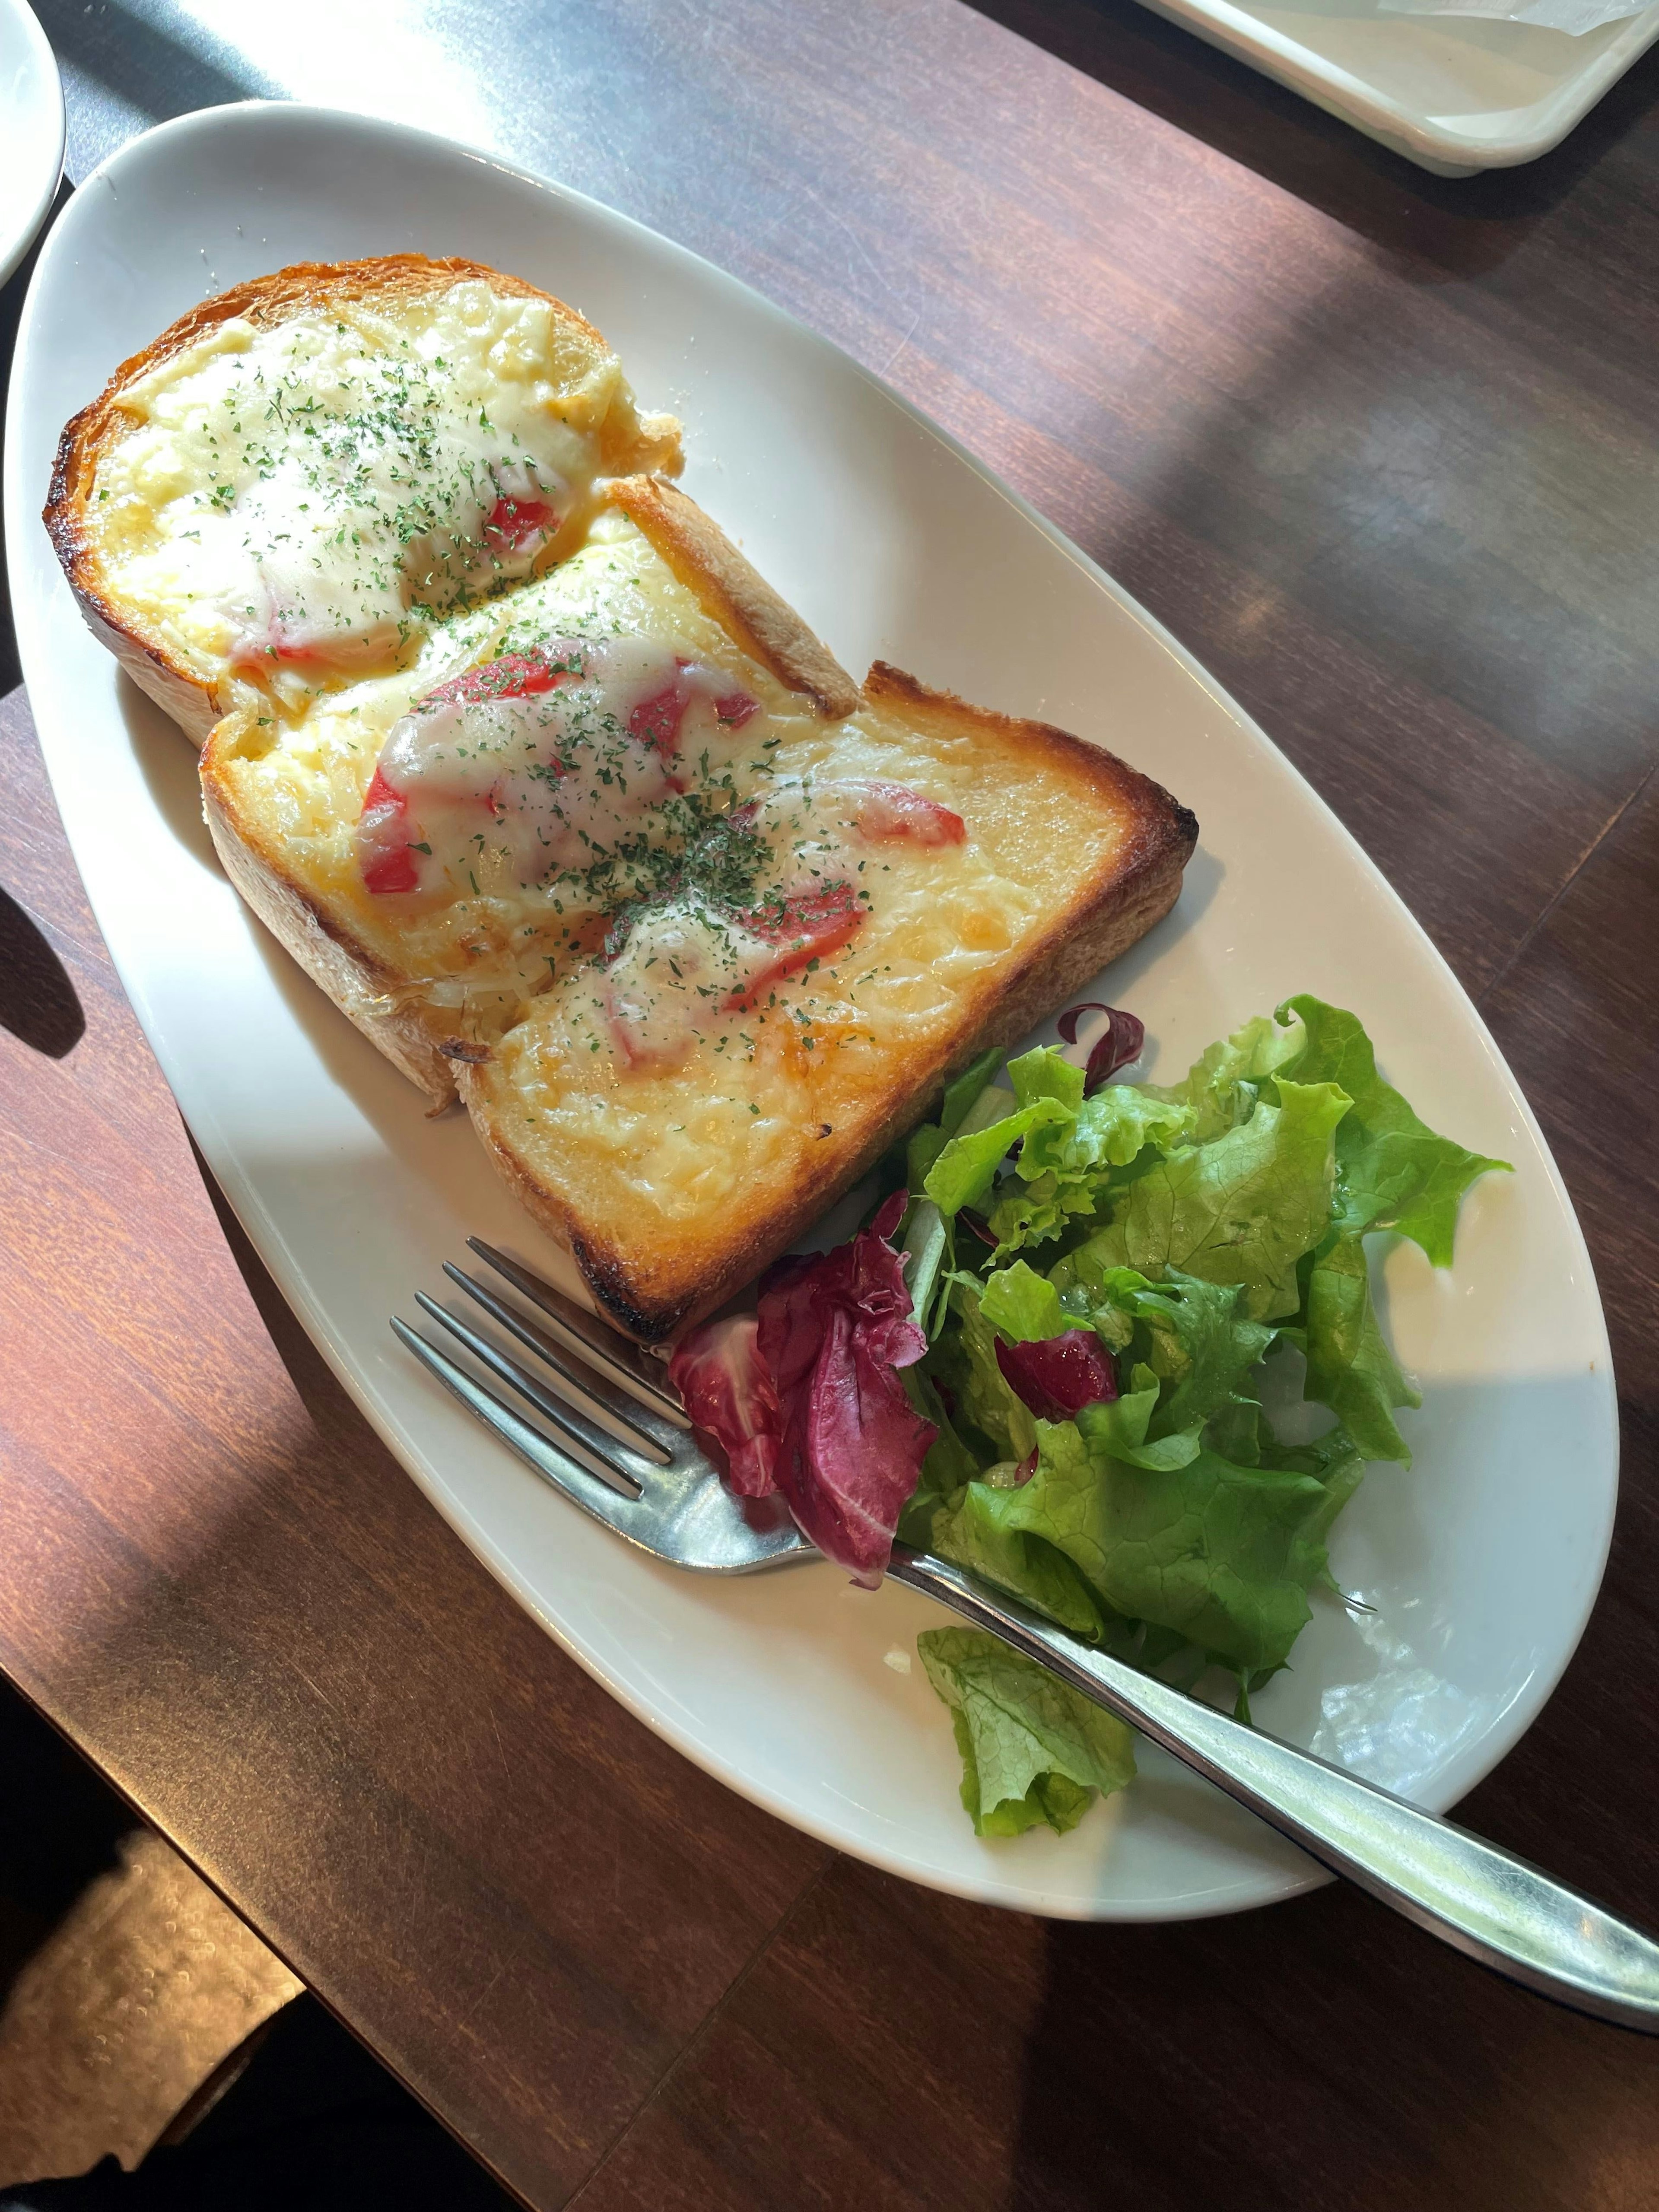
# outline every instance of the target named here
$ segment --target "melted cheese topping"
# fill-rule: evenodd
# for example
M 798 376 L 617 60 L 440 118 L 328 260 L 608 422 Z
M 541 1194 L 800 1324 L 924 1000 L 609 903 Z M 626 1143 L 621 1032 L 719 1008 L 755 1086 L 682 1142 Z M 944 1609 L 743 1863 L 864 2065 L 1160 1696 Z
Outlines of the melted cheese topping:
M 365 882 L 372 891 L 452 898 L 467 888 L 546 885 L 556 878 L 585 905 L 599 906 L 594 868 L 599 855 L 683 842 L 702 826 L 696 763 L 729 753 L 726 732 L 754 719 L 758 704 L 722 672 L 697 665 L 672 637 L 632 635 L 549 640 L 532 653 L 510 653 L 437 689 L 392 728 L 358 829 Z
M 873 847 L 853 865 L 867 902 L 864 921 L 845 948 L 812 970 L 786 980 L 748 1012 L 729 1007 L 729 992 L 708 1006 L 687 1055 L 665 1066 L 629 1061 L 612 1049 L 603 979 L 588 970 L 562 979 L 505 1035 L 479 1079 L 521 1148 L 588 1224 L 629 1252 L 702 1232 L 710 1236 L 761 1191 L 788 1189 L 812 1142 L 861 1113 L 929 1046 L 957 1032 L 978 997 L 1003 974 L 1009 955 L 1043 927 L 1054 860 L 1053 792 L 999 768 L 983 751 L 928 737 L 869 710 L 843 724 L 803 732 L 790 748 L 789 768 L 833 781 L 863 777 L 898 783 L 938 798 L 963 817 L 969 834 L 961 845 Z M 1092 825 L 1076 842 L 1098 841 Z
M 428 1009 L 436 1034 L 488 1042 L 556 972 L 586 961 L 603 942 L 607 919 L 623 902 L 661 890 L 685 846 L 769 778 L 771 761 L 817 726 L 808 704 L 745 656 L 621 516 L 608 512 L 581 551 L 513 595 L 434 626 L 406 668 L 326 694 L 295 723 L 267 710 L 246 709 L 216 732 L 208 759 L 249 836 L 392 977 L 398 1003 Z M 535 805 L 519 819 L 486 814 L 468 795 L 435 807 L 431 877 L 410 896 L 376 896 L 364 880 L 364 801 L 383 761 L 404 781 L 399 731 L 428 720 L 410 709 L 465 671 L 505 655 L 569 657 L 581 646 L 606 684 L 575 686 L 555 730 L 531 725 L 532 741 L 573 736 L 572 719 L 620 725 L 609 740 L 574 749 L 586 772 L 568 780 L 523 779 Z M 633 707 L 658 696 L 668 672 L 694 679 L 673 762 L 651 753 L 647 784 L 617 789 Z M 433 759 L 433 772 L 477 770 L 495 790 L 503 762 L 492 749 L 484 760 Z M 714 708 L 735 694 L 756 705 L 740 723 L 723 723 Z M 456 735 L 432 717 L 433 752 L 453 752 Z M 505 733 L 484 728 L 459 742 L 492 747 Z M 630 819 L 629 798 L 659 800 Z M 562 803 L 562 823 L 542 811 L 543 799 Z
M 1062 847 L 1066 875 L 1088 873 L 1114 858 L 1125 831 L 1091 793 L 1073 821 L 1057 821 L 1066 779 L 1033 774 L 1030 751 L 985 728 L 920 727 L 896 714 L 869 708 L 839 725 L 799 718 L 772 755 L 776 775 L 840 792 L 861 784 L 921 794 L 960 815 L 967 831 L 961 842 L 899 836 L 843 848 L 864 909 L 861 925 L 841 949 L 767 991 L 760 1005 L 737 1006 L 717 947 L 699 1003 L 688 1050 L 663 1060 L 615 1049 L 613 985 L 637 981 L 629 971 L 610 979 L 591 968 L 562 976 L 504 1036 L 475 1080 L 501 1127 L 539 1176 L 631 1269 L 695 1280 L 701 1247 L 723 1251 L 737 1224 L 811 1181 L 813 1146 L 840 1130 L 866 1127 L 917 1060 L 971 1029 L 1006 976 L 1008 960 L 1042 939 L 1052 916 L 1053 880 Z M 725 957 L 744 963 L 753 949 L 740 943 Z
M 324 683 L 398 660 L 438 612 L 528 573 L 552 542 L 574 543 L 588 520 L 607 411 L 632 409 L 617 360 L 544 300 L 499 297 L 481 280 L 442 290 L 305 311 L 274 326 L 234 319 L 131 385 L 118 399 L 131 431 L 100 459 L 88 516 L 112 593 L 211 684 L 236 674 L 299 706 Z
M 507 1145 L 632 1271 L 696 1273 L 699 1243 L 720 1253 L 744 1221 L 811 1179 L 813 1145 L 842 1129 L 867 1127 L 918 1060 L 973 1029 L 1015 957 L 1047 933 L 1060 842 L 1067 877 L 1095 872 L 1114 858 L 1125 831 L 1090 784 L 1073 820 L 1063 817 L 1074 770 L 1034 773 L 1029 746 L 980 726 L 871 708 L 830 725 L 744 654 L 625 519 L 605 514 L 583 550 L 509 599 L 435 626 L 408 669 L 327 696 L 296 725 L 248 714 L 216 763 L 247 827 L 340 927 L 402 979 L 397 1002 L 422 1009 L 434 1036 L 490 1048 L 471 1079 Z M 447 866 L 444 883 L 387 898 L 366 889 L 358 825 L 371 780 L 413 704 L 466 669 L 507 654 L 567 653 L 580 641 L 637 684 L 685 660 L 757 702 L 738 728 L 706 718 L 696 757 L 676 757 L 691 812 L 624 866 L 613 854 L 586 871 L 556 867 L 529 881 L 521 851 L 460 891 Z M 732 891 L 721 840 L 747 834 L 764 854 Z

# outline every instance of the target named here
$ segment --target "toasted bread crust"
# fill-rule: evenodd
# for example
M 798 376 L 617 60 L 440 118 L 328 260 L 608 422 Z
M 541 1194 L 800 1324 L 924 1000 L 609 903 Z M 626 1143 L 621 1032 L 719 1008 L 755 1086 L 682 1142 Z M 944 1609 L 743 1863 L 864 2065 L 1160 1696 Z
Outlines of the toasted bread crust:
M 376 1047 L 431 1100 L 434 1112 L 453 1103 L 457 1089 L 449 1060 L 419 1012 L 399 1000 L 404 981 L 393 975 L 320 903 L 307 894 L 238 802 L 233 781 L 222 773 L 222 760 L 240 732 L 241 716 L 233 715 L 222 724 L 203 750 L 200 771 L 204 816 L 221 864 L 240 895 L 289 954 Z
M 866 679 L 866 699 L 958 736 L 993 732 L 1030 752 L 1034 765 L 1071 782 L 1084 803 L 1091 795 L 1131 825 L 1116 858 L 1081 881 L 1056 908 L 1046 931 L 1004 975 L 964 1029 L 907 1066 L 903 1081 L 816 1145 L 789 1185 L 778 1190 L 734 1238 L 723 1236 L 717 1249 L 702 1253 L 688 1242 L 668 1270 L 646 1273 L 591 1229 L 534 1170 L 495 1125 L 484 1078 L 474 1068 L 458 1069 L 459 1087 L 482 1139 L 515 1195 L 543 1228 L 570 1249 L 602 1312 L 642 1341 L 659 1341 L 715 1309 L 796 1240 L 902 1135 L 935 1108 L 945 1082 L 981 1050 L 1014 1042 L 1058 1004 L 1139 939 L 1173 907 L 1198 836 L 1197 819 L 1158 784 L 1105 750 L 1054 727 L 981 710 L 878 661 Z
M 130 386 L 236 318 L 267 326 L 331 302 L 413 296 L 480 280 L 503 297 L 546 299 L 560 316 L 607 352 L 604 337 L 572 308 L 538 287 L 471 260 L 404 254 L 349 263 L 295 264 L 216 295 L 192 309 L 116 369 L 101 393 L 70 421 L 61 435 L 43 520 L 81 612 L 97 639 L 199 746 L 231 702 L 163 644 L 146 638 L 127 621 L 104 584 L 87 513 L 99 461 L 126 433 L 119 398 Z M 618 461 L 633 469 L 678 466 L 678 426 L 671 416 L 641 416 L 641 436 Z
M 613 502 L 628 514 L 681 583 L 696 593 L 743 648 L 792 690 L 812 699 L 822 718 L 838 720 L 855 712 L 861 702 L 858 687 L 791 606 L 774 590 L 706 513 L 682 490 L 654 476 L 641 475 L 617 480 L 609 489 Z

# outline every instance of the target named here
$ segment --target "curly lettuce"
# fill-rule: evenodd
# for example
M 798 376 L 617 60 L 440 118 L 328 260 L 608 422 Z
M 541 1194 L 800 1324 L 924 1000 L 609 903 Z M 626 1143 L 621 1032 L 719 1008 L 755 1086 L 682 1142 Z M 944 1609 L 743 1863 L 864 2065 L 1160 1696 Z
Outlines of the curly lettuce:
M 1474 1179 L 1504 1164 L 1437 1135 L 1378 1073 L 1371 1042 L 1352 1014 L 1303 995 L 1212 1045 L 1178 1085 L 1086 1087 L 1084 1073 L 1054 1051 L 1030 1052 L 1009 1064 L 1005 1090 L 981 1070 L 966 1109 L 911 1140 L 911 1223 L 925 1219 L 929 1242 L 928 1354 L 910 1381 L 939 1432 L 901 1533 L 1019 1598 L 1079 1637 L 1188 1682 L 1218 1665 L 1236 1677 L 1240 1698 L 1288 1662 L 1328 1571 L 1326 1540 L 1370 1462 L 1410 1460 L 1395 1414 L 1420 1402 L 1386 1339 L 1371 1295 L 1364 1237 L 1384 1230 L 1414 1238 L 1436 1266 L 1449 1265 L 1457 1208 Z M 1018 1753 L 1004 1774 L 984 1694 L 936 1662 L 928 1675 L 952 1710 L 964 1760 L 964 1800 L 981 1832 L 1007 1832 L 1070 1811 L 1083 1782 L 1074 1757 L 1041 1765 L 1042 1731 L 1012 1729 Z M 1314 1443 L 1291 1445 L 1276 1433 L 1261 1401 L 1268 1364 L 1302 1355 L 1304 1397 L 1330 1419 Z M 1095 1401 L 1054 1403 L 1061 1354 L 1065 1376 L 1100 1376 Z

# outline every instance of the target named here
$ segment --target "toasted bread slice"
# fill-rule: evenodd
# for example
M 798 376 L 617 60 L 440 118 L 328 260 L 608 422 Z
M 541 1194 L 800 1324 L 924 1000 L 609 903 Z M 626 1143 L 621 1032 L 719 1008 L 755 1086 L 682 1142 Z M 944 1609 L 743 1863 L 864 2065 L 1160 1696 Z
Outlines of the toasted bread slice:
M 486 1060 L 459 1069 L 459 1088 L 479 1133 L 523 1204 L 575 1257 L 602 1310 L 640 1339 L 659 1340 L 718 1305 L 793 1242 L 935 1102 L 946 1079 L 986 1046 L 1009 1043 L 1145 933 L 1175 903 L 1198 825 L 1160 787 L 1103 750 L 1048 726 L 985 712 L 878 662 L 856 714 L 799 734 L 774 772 L 815 781 L 820 793 L 876 786 L 917 793 L 962 821 L 962 841 L 879 842 L 830 861 L 860 888 L 861 921 L 844 945 L 758 995 L 667 983 L 665 995 L 704 993 L 690 1048 L 660 1065 L 617 1052 L 611 1036 L 621 959 L 561 975 L 498 1040 Z
M 988 1043 L 1010 1041 L 1144 932 L 1174 903 L 1197 825 L 1156 783 L 1066 732 L 979 710 L 878 663 L 862 692 L 693 502 L 647 479 L 619 483 L 582 550 L 538 580 L 433 629 L 412 667 L 326 696 L 297 722 L 248 708 L 226 719 L 203 753 L 202 787 L 216 848 L 245 897 L 325 989 L 436 1101 L 457 1084 L 486 1146 L 534 1217 L 571 1249 L 604 1309 L 642 1339 L 659 1338 L 720 1303 L 812 1221 L 933 1098 L 949 1073 Z M 665 672 L 678 702 L 672 744 L 653 723 Z M 396 798 L 391 876 L 379 817 Z M 459 801 L 447 778 L 478 775 Z
M 1174 902 L 1197 825 L 1157 784 L 1065 732 L 979 710 L 878 663 L 862 691 L 703 513 L 651 470 L 678 466 L 678 426 L 641 417 L 605 341 L 557 301 L 474 264 L 397 258 L 290 270 L 207 303 L 124 368 L 64 433 L 46 520 L 83 612 L 144 686 L 199 738 L 206 817 L 228 872 L 250 904 L 333 1000 L 438 1104 L 460 1091 L 490 1153 L 536 1218 L 570 1246 L 602 1306 L 641 1339 L 659 1339 L 721 1302 L 848 1188 L 977 1049 L 1010 1039 L 1148 927 Z
M 717 673 L 728 695 L 755 702 L 749 725 L 723 732 L 717 724 L 682 751 L 676 790 L 635 820 L 611 808 L 608 831 L 654 842 L 647 872 L 754 783 L 775 753 L 859 705 L 858 686 L 726 539 L 717 539 L 718 577 L 700 578 L 692 555 L 715 544 L 707 516 L 672 487 L 647 478 L 617 482 L 584 549 L 541 578 L 431 629 L 408 667 L 325 694 L 295 720 L 255 701 L 227 715 L 210 736 L 200 762 L 204 812 L 224 867 L 246 900 L 313 980 L 437 1106 L 454 1097 L 453 1064 L 480 1057 L 557 970 L 586 960 L 632 880 L 573 883 L 570 870 L 520 869 L 513 853 L 465 842 L 459 866 L 423 890 L 389 895 L 369 889 L 360 846 L 364 804 L 384 748 L 417 702 L 471 670 L 498 668 L 556 641 L 656 640 L 670 672 L 681 660 Z
M 364 262 L 293 266 L 204 301 L 126 363 L 63 433 L 45 520 L 82 611 L 98 638 L 198 744 L 226 712 L 263 697 L 287 714 L 368 670 L 394 666 L 416 649 L 434 617 L 549 566 L 583 540 L 602 477 L 678 467 L 678 426 L 669 416 L 642 417 L 605 339 L 572 309 L 534 287 L 473 262 L 401 255 Z

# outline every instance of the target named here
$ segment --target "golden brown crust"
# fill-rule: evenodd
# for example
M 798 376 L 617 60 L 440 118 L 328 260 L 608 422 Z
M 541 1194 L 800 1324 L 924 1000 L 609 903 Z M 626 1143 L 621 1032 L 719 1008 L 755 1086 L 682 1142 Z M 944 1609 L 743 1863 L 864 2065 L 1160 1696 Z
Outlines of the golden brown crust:
M 1199 831 L 1195 817 L 1158 784 L 1108 752 L 1054 727 L 978 709 L 881 662 L 868 675 L 864 691 L 872 707 L 896 708 L 915 722 L 956 735 L 993 734 L 1033 755 L 1033 767 L 1070 785 L 1079 805 L 1093 801 L 1129 826 L 1115 857 L 1074 886 L 1042 933 L 973 1007 L 961 1029 L 906 1068 L 902 1085 L 878 1096 L 811 1148 L 792 1180 L 733 1234 L 723 1227 L 718 1244 L 686 1240 L 666 1266 L 642 1267 L 599 1236 L 535 1171 L 495 1123 L 486 1078 L 472 1069 L 459 1071 L 459 1089 L 481 1137 L 515 1194 L 544 1229 L 570 1249 L 601 1310 L 636 1338 L 658 1341 L 715 1309 L 794 1242 L 904 1133 L 935 1107 L 945 1082 L 981 1050 L 1012 1042 L 1143 935 L 1173 907 Z
M 859 689 L 799 616 L 753 567 L 713 520 L 681 489 L 654 477 L 641 475 L 618 480 L 610 487 L 610 497 L 630 517 L 679 581 L 698 595 L 740 646 L 788 687 L 811 698 L 823 719 L 840 720 L 855 712 L 861 702 Z
M 453 1103 L 457 1091 L 450 1060 L 418 1010 L 402 1001 L 404 980 L 392 974 L 319 901 L 310 896 L 270 846 L 261 827 L 239 804 L 234 783 L 222 769 L 245 718 L 234 714 L 222 724 L 203 750 L 200 769 L 204 816 L 219 859 L 234 888 L 283 948 L 365 1036 L 440 1109 Z
M 100 460 L 127 432 L 120 397 L 132 384 L 237 318 L 268 326 L 329 301 L 384 301 L 447 289 L 462 282 L 482 281 L 503 297 L 547 299 L 559 315 L 606 353 L 611 349 L 601 334 L 573 308 L 534 285 L 471 260 L 401 254 L 350 263 L 295 264 L 228 290 L 198 305 L 115 370 L 103 392 L 70 420 L 61 434 L 43 520 L 81 611 L 99 641 L 112 651 L 131 676 L 200 744 L 231 702 L 164 644 L 140 634 L 103 586 L 95 543 L 87 525 L 87 509 Z M 624 452 L 608 458 L 605 465 L 672 470 L 679 465 L 678 425 L 671 416 L 640 417 L 639 434 Z

